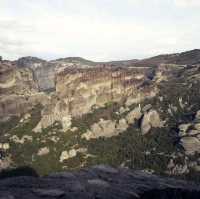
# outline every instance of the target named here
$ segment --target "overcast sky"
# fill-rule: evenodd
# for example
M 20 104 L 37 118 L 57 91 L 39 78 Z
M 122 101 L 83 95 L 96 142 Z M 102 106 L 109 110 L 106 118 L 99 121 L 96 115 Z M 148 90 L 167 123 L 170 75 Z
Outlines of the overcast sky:
M 89 59 L 100 61 L 126 59 L 142 58 L 164 53 L 179 52 L 196 48 L 200 48 L 200 0 L 0 0 L 0 54 L 5 59 L 16 59 L 19 57 L 31 55 L 46 59 L 52 59 L 71 56 L 80 56 Z

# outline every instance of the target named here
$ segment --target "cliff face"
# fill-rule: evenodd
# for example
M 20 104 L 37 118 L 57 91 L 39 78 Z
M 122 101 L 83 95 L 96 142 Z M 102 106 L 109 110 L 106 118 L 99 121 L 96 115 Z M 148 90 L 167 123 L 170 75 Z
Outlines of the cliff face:
M 72 116 L 80 115 L 91 111 L 92 107 L 101 107 L 110 102 L 119 102 L 123 100 L 126 101 L 128 97 L 136 94 L 138 89 L 144 81 L 148 81 L 146 75 L 146 71 L 134 69 L 119 69 L 99 68 L 94 69 L 82 70 L 67 70 L 63 72 L 58 74 L 57 78 L 56 91 L 59 98 L 67 102 Z
M 43 60 L 33 57 L 23 57 L 25 58 L 20 58 L 20 59 L 16 61 L 16 66 L 17 64 L 18 68 L 29 69 L 32 71 L 34 79 L 37 83 L 39 90 L 42 91 L 50 90 L 54 90 L 55 86 L 55 80 L 54 82 L 55 74 L 55 65 L 49 63 Z
M 4 95 L 11 94 L 16 94 L 20 95 L 27 94 L 32 92 L 36 92 L 38 91 L 38 87 L 36 82 L 34 81 L 34 77 L 31 70 L 27 68 L 23 69 L 17 68 L 18 67 L 11 62 L 1 62 L 0 65 L 0 93 L 1 95 L 6 94 Z
M 40 91 L 51 91 L 55 90 L 55 85 L 56 73 L 66 68 L 89 68 L 97 66 L 98 64 L 94 62 L 86 60 L 82 58 L 77 57 L 71 58 L 66 58 L 50 61 L 49 62 L 44 60 L 33 57 L 24 57 L 19 59 L 14 63 L 16 64 L 18 68 L 29 69 L 33 72 L 34 79 L 37 83 Z
M 35 83 L 34 77 L 32 71 L 28 68 L 23 69 L 17 68 L 18 67 L 11 62 L 5 61 L 0 63 L 0 118 L 5 117 L 5 118 L 10 116 L 19 115 L 26 112 L 32 107 L 36 104 L 35 103 L 31 101 L 32 102 L 29 101 L 28 96 L 33 95 L 38 93 L 38 86 L 36 81 Z
M 124 103 L 130 105 L 134 103 L 138 103 L 142 101 L 147 98 L 150 98 L 156 95 L 157 90 L 156 85 L 151 79 L 149 79 L 148 75 L 152 69 L 150 68 L 139 69 L 135 68 L 128 69 L 116 68 L 101 68 L 89 69 L 69 68 L 57 74 L 56 79 L 56 97 L 52 97 L 52 100 L 49 106 L 45 107 L 44 111 L 42 113 L 42 118 L 39 124 L 40 127 L 45 128 L 51 125 L 56 121 L 60 121 L 62 122 L 65 117 L 79 117 L 101 107 L 103 107 L 107 104 L 112 103 Z M 149 85 L 145 85 L 145 82 L 149 82 Z M 58 100 L 54 99 L 57 98 Z

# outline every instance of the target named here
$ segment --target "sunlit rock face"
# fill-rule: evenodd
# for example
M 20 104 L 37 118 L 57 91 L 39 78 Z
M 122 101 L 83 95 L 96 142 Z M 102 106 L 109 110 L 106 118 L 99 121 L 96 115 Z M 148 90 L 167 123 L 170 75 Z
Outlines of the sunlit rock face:
M 142 88 L 143 82 L 149 80 L 145 75 L 146 70 L 128 69 L 117 69 L 101 68 L 92 69 L 84 70 L 80 69 L 72 70 L 67 70 L 57 75 L 56 84 L 56 91 L 59 98 L 64 100 L 66 104 L 68 104 L 72 116 L 77 116 L 89 112 L 94 106 L 101 107 L 110 102 L 119 102 L 123 100 L 126 101 L 129 96 L 133 98 L 138 95 L 139 92 L 138 87 Z M 149 88 L 141 91 L 141 96 L 144 95 L 148 96 L 149 92 L 154 89 Z M 140 77 L 138 80 L 138 76 Z
M 17 66 L 10 62 L 2 62 L 4 63 L 0 63 L 0 94 L 3 95 L 13 94 L 22 95 L 33 93 L 38 91 L 38 87 L 36 82 L 34 81 L 34 77 L 32 71 L 29 69 L 28 68 L 24 69 L 20 69 L 16 67 Z
M 129 105 L 140 102 L 147 98 L 150 98 L 156 95 L 157 89 L 153 82 L 148 85 L 143 85 L 145 81 L 150 81 L 147 76 L 148 71 L 149 73 L 149 68 L 145 69 L 139 69 L 135 68 L 129 69 L 114 68 L 116 69 L 108 68 L 101 68 L 89 69 L 67 68 L 61 72 L 56 74 L 56 96 L 52 97 L 51 102 L 42 112 L 42 117 L 41 121 L 39 125 L 45 127 L 52 125 L 56 121 L 64 121 L 64 117 L 79 117 L 84 114 L 88 113 L 92 111 L 96 108 L 104 107 L 107 104 L 115 102 L 127 103 Z
M 8 117 L 14 115 L 19 115 L 24 113 L 35 104 L 32 100 L 30 103 L 28 96 L 37 94 L 38 92 L 38 86 L 36 82 L 34 80 L 33 74 L 31 70 L 27 68 L 25 69 L 21 69 L 17 68 L 14 64 L 8 61 L 4 61 L 0 63 L 0 118 L 4 117 Z

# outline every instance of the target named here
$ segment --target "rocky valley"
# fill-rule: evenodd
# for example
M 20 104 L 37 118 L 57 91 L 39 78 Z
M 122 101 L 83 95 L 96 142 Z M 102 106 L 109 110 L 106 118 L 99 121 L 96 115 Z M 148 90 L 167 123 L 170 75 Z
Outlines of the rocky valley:
M 15 61 L 1 60 L 0 65 L 0 170 L 19 167 L 28 166 L 34 169 L 42 176 L 61 171 L 82 169 L 101 164 L 109 165 L 115 167 L 135 169 L 148 173 L 171 176 L 187 180 L 200 181 L 200 59 L 200 49 L 177 54 L 163 55 L 143 60 L 136 60 L 105 62 L 94 62 L 77 57 L 65 58 L 51 61 L 47 61 L 33 57 L 24 57 Z M 106 182 L 96 181 L 99 183 L 107 186 Z

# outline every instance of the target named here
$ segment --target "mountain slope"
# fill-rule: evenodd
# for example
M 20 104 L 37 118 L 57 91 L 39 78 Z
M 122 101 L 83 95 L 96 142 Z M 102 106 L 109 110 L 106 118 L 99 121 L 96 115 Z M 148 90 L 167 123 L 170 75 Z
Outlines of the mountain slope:
M 57 62 L 45 62 L 32 59 L 30 64 L 26 68 L 9 62 L 1 61 L 1 75 L 0 116 L 1 120 L 0 147 L 1 158 L 0 168 L 13 167 L 28 165 L 41 174 L 46 174 L 67 169 L 77 169 L 103 163 L 110 165 L 140 169 L 158 174 L 178 176 L 188 179 L 199 180 L 200 162 L 200 122 L 199 118 L 200 102 L 200 73 L 199 64 L 192 64 L 198 61 L 199 51 L 195 50 L 186 53 L 164 56 L 159 56 L 149 61 L 156 60 L 156 64 L 151 67 L 146 62 L 144 67 L 113 67 L 109 65 L 86 66 L 82 58 L 61 59 Z M 46 88 L 54 88 L 48 93 Z

